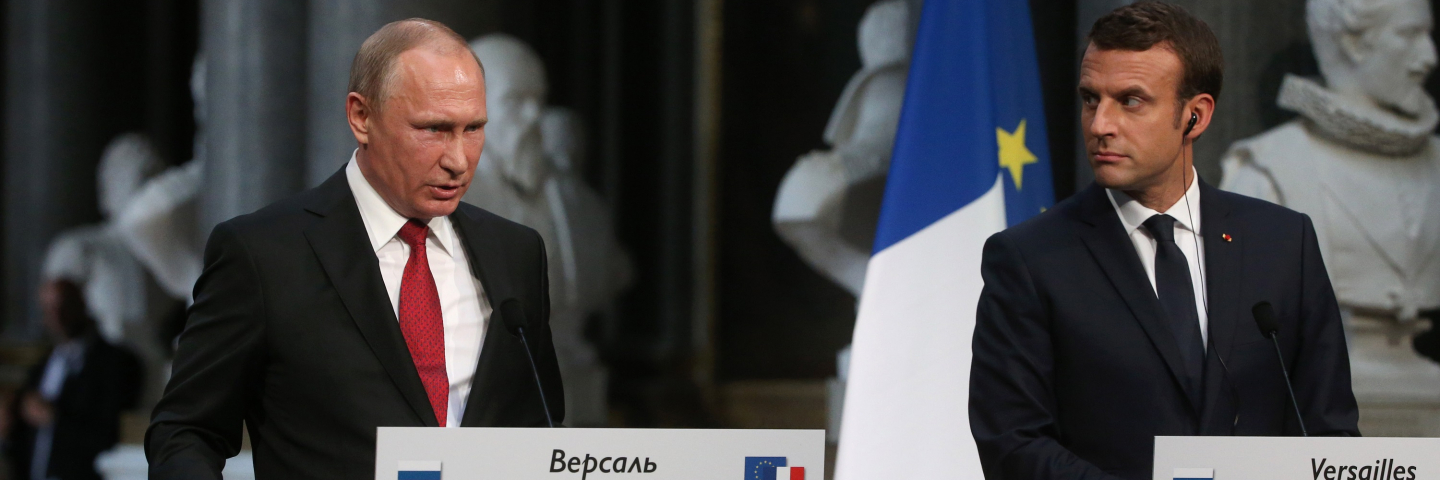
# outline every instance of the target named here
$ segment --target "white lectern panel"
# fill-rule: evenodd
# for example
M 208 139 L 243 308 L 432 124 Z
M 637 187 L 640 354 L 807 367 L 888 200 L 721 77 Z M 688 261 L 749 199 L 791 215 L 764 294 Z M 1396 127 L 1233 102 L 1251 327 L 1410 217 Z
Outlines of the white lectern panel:
M 376 480 L 542 479 L 547 480 L 631 479 L 648 480 L 686 479 L 761 480 L 824 480 L 824 430 L 738 430 L 449 428 L 381 428 L 377 431 Z
M 1156 437 L 1153 479 L 1158 480 L 1193 479 L 1236 480 L 1266 479 L 1307 480 L 1405 480 L 1435 478 L 1440 480 L 1440 438 L 1309 438 L 1287 437 Z

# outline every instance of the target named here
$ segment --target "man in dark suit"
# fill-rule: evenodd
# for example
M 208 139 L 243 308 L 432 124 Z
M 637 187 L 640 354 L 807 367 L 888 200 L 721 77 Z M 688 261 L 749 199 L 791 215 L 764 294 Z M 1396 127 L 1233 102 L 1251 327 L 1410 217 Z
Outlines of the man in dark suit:
M 505 303 L 517 300 L 531 327 L 527 329 L 551 412 L 557 421 L 563 417 L 563 394 L 548 323 L 549 302 L 543 242 L 536 232 L 459 201 L 471 182 L 483 144 L 486 117 L 483 70 L 461 37 L 438 22 L 414 19 L 387 24 L 363 43 L 352 68 L 346 115 L 359 146 L 347 166 L 317 188 L 216 226 L 205 250 L 205 270 L 195 286 L 195 301 L 178 345 L 173 377 L 156 409 L 145 441 L 152 479 L 219 479 L 224 460 L 240 451 L 243 424 L 251 439 L 257 479 L 373 478 L 377 426 L 544 426 L 548 421 L 521 340 L 509 334 L 498 314 Z
M 81 289 L 69 280 L 52 280 L 41 286 L 40 296 L 44 325 L 57 344 L 45 361 L 31 371 L 24 386 L 6 409 L 5 452 L 9 460 L 13 479 L 97 480 L 101 478 L 94 467 L 96 457 L 116 444 L 119 438 L 120 417 L 123 412 L 135 407 L 142 383 L 140 361 L 133 353 L 109 343 L 96 332 L 94 320 L 89 316 Z
M 1095 184 L 1036 218 L 990 237 L 983 251 L 982 274 L 985 284 L 978 306 L 971 375 L 970 422 L 987 479 L 1151 479 L 1156 435 L 1300 435 L 1273 345 L 1257 330 L 1251 307 L 1262 300 L 1272 303 L 1280 324 L 1279 343 L 1310 435 L 1359 435 L 1341 319 L 1309 217 L 1275 205 L 1215 189 L 1196 178 L 1191 159 L 1192 142 L 1205 131 L 1213 117 L 1223 66 L 1218 43 L 1207 26 L 1178 7 L 1143 1 L 1118 9 L 1095 22 L 1081 68 L 1082 123 Z

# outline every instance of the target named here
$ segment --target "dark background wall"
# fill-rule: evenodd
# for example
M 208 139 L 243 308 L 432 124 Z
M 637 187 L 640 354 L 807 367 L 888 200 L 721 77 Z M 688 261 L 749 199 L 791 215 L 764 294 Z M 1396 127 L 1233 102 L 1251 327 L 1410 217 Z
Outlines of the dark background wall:
M 191 129 L 187 83 L 197 24 L 193 0 L 125 0 L 105 2 L 8 0 L 4 5 L 4 161 L 2 210 L 4 267 L 5 327 L 23 336 L 35 335 L 35 283 L 46 246 L 58 231 L 99 220 L 94 171 L 104 147 L 116 134 L 137 129 L 151 134 L 165 159 L 177 163 L 189 158 Z

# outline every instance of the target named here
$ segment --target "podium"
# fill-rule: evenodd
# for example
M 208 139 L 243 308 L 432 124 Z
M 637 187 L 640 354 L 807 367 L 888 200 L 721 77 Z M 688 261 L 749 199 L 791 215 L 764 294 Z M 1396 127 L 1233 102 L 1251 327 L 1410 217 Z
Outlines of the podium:
M 376 480 L 444 480 L 498 478 L 510 480 L 540 479 L 549 480 L 628 478 L 651 480 L 688 479 L 824 480 L 825 438 L 824 430 L 740 430 L 520 428 L 444 428 L 380 427 L 377 435 Z
M 1210 480 L 1267 479 L 1324 480 L 1408 480 L 1440 477 L 1440 438 L 1227 437 L 1156 437 L 1153 478 L 1157 480 L 1203 479 Z

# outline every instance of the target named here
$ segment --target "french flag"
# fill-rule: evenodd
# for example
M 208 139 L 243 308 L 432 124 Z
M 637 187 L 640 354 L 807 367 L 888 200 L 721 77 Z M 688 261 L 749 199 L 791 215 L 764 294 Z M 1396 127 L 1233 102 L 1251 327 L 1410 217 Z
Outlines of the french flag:
M 438 461 L 400 461 L 398 467 L 398 473 L 397 480 L 441 480 L 442 462 Z
M 776 467 L 774 480 L 805 480 L 805 471 L 804 467 Z
M 978 299 L 983 285 L 980 270 L 983 244 L 990 235 L 1038 214 L 1052 205 L 1054 196 L 1039 79 L 1028 2 L 1010 0 L 924 1 L 873 250 L 860 300 L 849 369 L 836 467 L 836 480 L 865 480 L 885 478 L 968 479 L 983 477 L 967 414 L 971 345 Z

